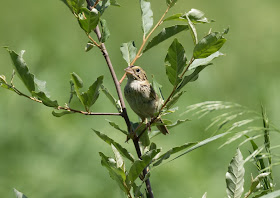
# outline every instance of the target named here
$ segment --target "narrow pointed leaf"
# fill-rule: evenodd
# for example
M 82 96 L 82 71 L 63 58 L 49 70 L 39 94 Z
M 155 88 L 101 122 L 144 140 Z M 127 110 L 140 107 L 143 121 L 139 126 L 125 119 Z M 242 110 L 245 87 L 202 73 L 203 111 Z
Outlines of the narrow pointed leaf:
M 163 161 L 164 160 L 168 159 L 171 155 L 181 151 L 185 149 L 189 148 L 189 147 L 194 145 L 198 143 L 187 143 L 181 146 L 175 147 L 169 150 L 163 154 L 159 157 L 158 158 L 153 164 L 153 166 L 157 166 L 161 164 Z
M 228 134 L 230 133 L 225 132 L 227 133 L 224 133 L 208 138 L 202 141 L 201 141 L 195 145 L 190 148 L 189 149 L 178 156 L 174 158 L 171 160 L 169 161 L 172 161 L 180 157 L 181 157 L 186 154 L 196 149 L 205 145 L 214 141 L 223 137 Z
M 214 33 L 211 33 L 206 36 L 201 40 L 198 43 L 195 47 L 193 53 L 193 57 L 196 59 L 205 58 L 218 51 L 223 45 L 226 41 L 226 39 L 217 32 L 212 32 Z
M 206 198 L 207 196 L 207 192 L 205 192 L 202 198 Z
M 101 37 L 100 42 L 104 43 L 105 42 L 106 42 L 110 35 L 110 32 L 108 28 L 107 23 L 105 19 L 101 19 L 100 21 L 101 27 Z
M 179 13 L 175 14 L 171 16 L 164 19 L 163 21 L 178 20 L 186 21 L 185 20 L 187 19 L 182 18 L 183 14 L 182 13 Z
M 166 2 L 167 6 L 171 8 L 172 7 L 176 4 L 177 0 L 166 0 Z
M 182 94 L 186 92 L 184 91 L 180 91 L 182 92 L 179 92 L 172 97 L 169 101 L 166 106 L 166 109 L 170 109 L 175 103 L 176 105 L 176 103 L 182 95 Z
M 190 75 L 184 76 L 183 80 L 181 82 L 177 88 L 175 92 L 176 93 L 178 93 L 184 86 L 190 82 L 192 82 L 198 79 L 198 77 L 199 73 L 208 65 L 206 65 L 197 67 L 196 68 Z
M 14 192 L 16 196 L 16 198 L 27 198 L 27 196 L 26 196 L 21 192 L 17 191 L 14 187 Z
M 127 178 L 128 179 L 127 183 L 131 184 L 137 179 L 144 169 L 145 168 L 151 163 L 153 158 L 160 152 L 160 149 L 155 149 L 157 150 L 153 150 L 149 151 L 140 157 L 143 159 L 136 160 L 132 165 L 129 171 Z
M 14 91 L 8 84 L 6 80 L 6 77 L 4 75 L 0 75 L 0 87 L 13 91 Z
M 109 92 L 109 90 L 102 85 L 101 84 L 101 89 L 102 91 L 107 97 L 110 101 L 116 108 L 118 111 L 119 112 L 121 112 L 122 111 L 119 100 L 116 100 L 114 96 Z
M 117 167 L 117 164 L 114 159 L 110 158 L 106 156 L 101 152 L 99 152 L 99 154 L 101 157 L 101 162 L 102 166 L 104 166 L 109 172 L 110 177 L 117 182 L 117 183 L 121 189 L 125 192 L 127 192 L 127 189 L 125 185 L 126 176 L 124 171 L 120 168 Z
M 96 27 L 99 21 L 100 13 L 99 15 L 98 9 L 97 11 L 94 7 L 92 10 L 88 10 L 87 8 L 82 8 L 79 14 L 78 15 L 78 20 L 81 28 L 88 34 Z
M 80 91 L 79 89 L 82 87 L 83 87 L 83 82 L 81 78 L 74 72 L 72 73 L 71 74 L 71 79 L 74 84 L 74 86 L 75 92 L 80 101 L 83 105 L 84 106 L 86 107 L 86 100 L 83 95 Z
M 189 28 L 189 26 L 187 25 L 176 25 L 169 27 L 165 28 L 149 42 L 143 51 L 143 53 L 147 51 L 153 47 L 164 41 L 173 36 L 185 30 L 188 30 Z
M 120 48 L 122 55 L 125 61 L 126 61 L 129 66 L 131 62 L 132 62 L 136 55 L 137 48 L 135 46 L 134 41 L 131 41 L 127 43 L 123 43 Z
M 151 9 L 151 3 L 145 0 L 140 0 L 141 13 L 142 17 L 142 28 L 145 36 L 146 36 L 152 27 L 153 25 L 153 13 Z
M 175 39 L 174 40 L 170 47 L 169 46 L 168 52 L 165 59 L 166 73 L 172 85 L 176 86 L 180 81 L 179 75 L 181 74 L 183 70 L 186 65 L 187 58 L 186 57 L 185 51 L 182 45 L 177 41 L 179 40 Z
M 119 127 L 120 126 L 116 124 L 116 123 L 109 120 L 107 120 L 112 127 L 122 132 L 123 134 L 128 135 L 128 133 L 124 130 Z
M 115 0 L 110 0 L 110 4 L 114 6 L 120 7 L 120 4 Z
M 92 129 L 98 136 L 99 137 L 108 144 L 111 145 L 112 143 L 121 154 L 124 158 L 125 157 L 131 161 L 134 162 L 134 159 L 132 155 L 124 148 L 118 143 L 113 140 L 103 133 L 100 132 L 93 129 Z
M 245 171 L 244 166 L 244 162 L 242 154 L 238 148 L 237 151 L 237 152 L 233 159 L 231 161 L 228 167 L 228 171 L 226 174 L 226 179 L 227 189 L 226 189 L 228 197 L 231 198 L 239 198 L 241 197 L 244 190 L 243 186 L 244 184 L 244 177 Z
M 10 50 L 11 49 L 6 48 L 9 53 L 11 58 L 13 62 L 14 67 L 16 72 L 26 87 L 29 91 L 30 93 L 33 91 L 35 91 L 35 87 L 34 76 L 31 72 L 30 74 L 29 68 L 28 68 L 26 63 L 23 58 L 24 50 L 22 50 L 20 54 L 18 54 L 14 51 Z
M 196 45 L 198 42 L 197 34 L 196 29 L 193 23 L 186 14 L 187 21 L 190 28 L 190 32 L 194 43 Z

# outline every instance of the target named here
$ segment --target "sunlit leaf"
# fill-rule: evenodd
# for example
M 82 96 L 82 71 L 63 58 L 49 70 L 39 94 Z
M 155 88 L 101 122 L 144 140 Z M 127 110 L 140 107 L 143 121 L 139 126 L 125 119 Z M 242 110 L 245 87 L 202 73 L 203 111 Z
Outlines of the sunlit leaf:
M 157 166 L 161 164 L 163 160 L 164 160 L 168 159 L 171 155 L 181 151 L 185 149 L 189 148 L 189 147 L 194 145 L 198 143 L 187 143 L 181 146 L 175 147 L 169 150 L 160 156 L 153 164 L 153 166 Z
M 239 198 L 241 197 L 244 190 L 243 186 L 244 184 L 244 177 L 245 171 L 244 166 L 244 162 L 242 154 L 238 148 L 237 151 L 237 152 L 233 159 L 231 161 L 228 167 L 228 171 L 226 174 L 226 179 L 227 189 L 226 189 L 228 197 L 231 198 Z
M 252 192 L 254 192 L 255 191 L 259 183 L 265 178 L 269 175 L 271 174 L 269 173 L 262 173 L 257 176 L 258 177 L 253 178 L 253 176 L 251 173 L 251 185 L 249 190 L 250 191 L 245 194 L 247 198 Z
M 27 198 L 27 196 L 26 196 L 22 193 L 18 191 L 14 188 L 14 192 L 16 196 L 16 198 Z
M 206 65 L 207 65 L 214 59 L 220 56 L 223 56 L 224 54 L 218 51 L 205 58 L 197 59 L 195 59 L 189 67 L 188 70 L 190 70 L 194 69 L 199 66 Z
M 206 198 L 207 196 L 207 192 L 205 192 L 202 198 Z
M 171 37 L 185 30 L 188 30 L 189 28 L 189 26 L 187 25 L 176 25 L 169 27 L 165 28 L 157 35 L 149 42 L 148 43 L 146 47 L 143 52 L 143 53 L 155 46 Z
M 187 19 L 182 18 L 183 14 L 182 13 L 178 13 L 176 14 L 175 14 L 164 19 L 163 21 L 177 20 L 181 20 L 185 21 Z
M 190 20 L 194 23 L 209 23 L 210 21 L 203 15 L 205 15 L 202 11 L 192 8 L 194 9 L 192 9 L 186 14 Z
M 107 23 L 105 19 L 101 19 L 100 21 L 101 27 L 101 35 L 100 42 L 104 43 L 109 38 L 110 34 L 110 32 L 108 28 Z
M 197 32 L 195 27 L 193 23 L 189 18 L 187 14 L 186 16 L 188 25 L 189 25 L 190 31 L 193 41 L 195 45 L 198 43 Z
M 120 153 L 113 144 L 111 144 L 112 150 L 115 156 L 117 169 L 118 168 L 121 168 L 125 173 L 125 166 L 124 161 Z
M 88 8 L 81 8 L 80 13 L 78 15 L 78 19 L 80 26 L 85 32 L 89 34 L 97 25 L 98 24 L 100 15 L 98 11 L 94 8 L 91 10 L 86 9 Z
M 131 184 L 132 183 L 137 179 L 144 169 L 145 168 L 151 163 L 153 158 L 160 152 L 160 149 L 155 149 L 157 150 L 153 150 L 146 152 L 143 156 L 142 154 L 141 159 L 135 161 L 132 165 L 129 171 L 127 178 L 128 179 L 127 183 Z
M 180 81 L 179 75 L 181 74 L 183 70 L 186 65 L 187 58 L 186 57 L 185 51 L 182 45 L 178 42 L 179 41 L 175 38 L 173 42 L 169 48 L 165 59 L 166 73 L 172 85 L 176 86 Z
M 85 47 L 85 52 L 87 52 L 91 50 L 92 48 L 96 46 L 95 44 L 90 41 L 88 42 L 87 43 Z
M 8 84 L 6 80 L 6 77 L 4 75 L 0 75 L 0 87 L 11 90 L 12 91 L 14 91 Z
M 134 41 L 131 41 L 127 43 L 123 43 L 120 48 L 120 49 L 122 53 L 122 55 L 124 59 L 127 63 L 129 66 L 131 62 L 132 62 L 136 55 L 137 48 L 135 46 Z
M 142 28 L 145 36 L 146 36 L 152 27 L 153 25 L 153 13 L 151 9 L 151 3 L 145 0 L 140 0 L 141 13 L 142 17 Z
M 209 34 L 199 41 L 197 45 L 195 47 L 193 53 L 193 57 L 196 59 L 205 58 L 216 52 L 223 46 L 226 41 L 226 39 L 218 32 L 214 32 Z
M 111 145 L 112 143 L 121 154 L 124 158 L 125 157 L 131 161 L 134 162 L 134 159 L 132 155 L 124 148 L 118 143 L 113 140 L 103 133 L 100 132 L 93 129 L 92 129 L 98 136 L 99 137 L 108 144 Z

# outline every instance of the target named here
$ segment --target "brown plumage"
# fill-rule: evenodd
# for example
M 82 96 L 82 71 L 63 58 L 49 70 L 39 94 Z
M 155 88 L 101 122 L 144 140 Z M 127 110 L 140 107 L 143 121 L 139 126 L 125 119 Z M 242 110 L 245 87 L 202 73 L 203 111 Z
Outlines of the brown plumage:
M 129 67 L 125 69 L 128 79 L 127 83 L 124 89 L 124 93 L 125 97 L 129 104 L 132 110 L 141 118 L 143 122 L 148 118 L 153 118 L 158 112 L 159 108 L 161 104 L 160 103 L 159 97 L 155 92 L 148 80 L 145 72 L 141 67 L 137 66 L 129 66 Z M 162 125 L 158 125 L 157 127 L 164 135 L 168 133 L 166 126 Z M 156 121 L 159 123 L 163 123 L 161 119 L 160 118 Z

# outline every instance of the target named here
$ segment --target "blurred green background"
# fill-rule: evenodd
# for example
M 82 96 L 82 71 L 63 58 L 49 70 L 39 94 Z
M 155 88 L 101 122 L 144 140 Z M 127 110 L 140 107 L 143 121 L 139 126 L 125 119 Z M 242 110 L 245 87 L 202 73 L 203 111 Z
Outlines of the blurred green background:
M 92 132 L 91 128 L 104 132 L 122 144 L 126 138 L 108 125 L 106 119 L 113 120 L 125 128 L 123 120 L 117 117 L 96 117 L 77 115 L 72 115 L 56 118 L 51 115 L 52 109 L 18 96 L 8 90 L 0 89 L 0 197 L 14 197 L 12 188 L 17 188 L 31 198 L 45 198 L 49 197 L 64 198 L 113 197 L 125 197 L 115 182 L 109 178 L 107 170 L 101 166 L 98 152 L 101 151 L 112 157 L 110 147 L 104 143 Z M 219 100 L 239 103 L 256 111 L 260 111 L 260 102 L 267 108 L 269 118 L 279 126 L 280 96 L 280 61 L 279 56 L 280 28 L 278 24 L 280 0 L 261 1 L 263 0 L 247 1 L 240 0 L 232 1 L 214 0 L 210 1 L 180 0 L 168 15 L 189 11 L 192 7 L 204 11 L 207 17 L 216 21 L 215 23 L 197 26 L 199 37 L 204 36 L 212 26 L 212 31 L 221 31 L 229 26 L 231 31 L 226 36 L 228 40 L 221 51 L 227 55 L 215 60 L 214 65 L 205 69 L 198 80 L 187 87 L 187 91 L 182 97 L 179 112 L 183 112 L 188 105 L 209 100 Z M 70 72 L 75 72 L 83 79 L 86 88 L 100 75 L 105 74 L 105 85 L 116 96 L 110 74 L 98 49 L 85 53 L 84 48 L 88 40 L 69 10 L 61 1 L 40 1 L 27 0 L 23 1 L 3 1 L 0 8 L 0 46 L 8 46 L 18 52 L 23 49 L 27 50 L 24 57 L 31 71 L 39 80 L 45 80 L 52 99 L 57 99 L 61 106 L 68 101 Z M 221 149 L 216 149 L 226 140 L 223 139 L 208 145 L 165 165 L 155 169 L 152 173 L 151 180 L 155 197 L 202 197 L 204 192 L 208 192 L 208 197 L 226 197 L 225 186 L 225 172 L 238 144 L 232 144 Z M 118 0 L 122 7 L 111 7 L 103 14 L 110 28 L 111 38 L 105 43 L 119 79 L 123 75 L 126 64 L 122 58 L 119 48 L 121 43 L 134 40 L 137 47 L 141 45 L 142 37 L 140 11 L 138 1 L 128 1 Z M 193 120 L 171 130 L 171 134 L 167 136 L 158 136 L 153 140 L 165 150 L 189 141 L 198 141 L 208 137 L 213 132 L 204 130 L 210 122 L 209 118 L 198 120 L 190 115 L 185 115 L 179 119 L 188 118 Z M 154 74 L 159 83 L 163 85 L 163 93 L 166 97 L 171 88 L 165 74 L 164 60 L 168 47 L 173 40 L 169 40 L 150 50 L 136 62 L 145 69 L 149 77 Z M 5 49 L 0 49 L 0 73 L 10 78 L 12 71 L 12 64 L 9 56 Z M 97 112 L 116 111 L 103 94 L 91 110 Z M 194 47 L 188 31 L 176 36 L 183 45 L 189 58 Z M 154 21 L 158 20 L 166 8 L 165 1 L 151 0 L 154 16 Z M 245 181 L 247 189 L 250 182 L 250 173 L 257 174 L 253 166 L 249 162 L 246 166 L 246 177 Z M 21 91 L 27 92 L 17 77 L 14 83 Z M 279 182 L 280 171 L 275 167 L 274 172 L 275 180 Z M 135 155 L 133 143 L 124 144 Z M 137 121 L 137 116 L 129 109 L 129 114 L 132 120 Z M 248 149 L 243 146 L 242 151 L 244 156 L 248 155 Z M 272 143 L 277 144 L 277 135 L 272 135 Z M 165 24 L 156 31 L 158 32 L 165 26 L 170 26 L 171 22 Z M 75 98 L 74 105 L 80 109 Z M 168 118 L 175 120 L 176 116 Z

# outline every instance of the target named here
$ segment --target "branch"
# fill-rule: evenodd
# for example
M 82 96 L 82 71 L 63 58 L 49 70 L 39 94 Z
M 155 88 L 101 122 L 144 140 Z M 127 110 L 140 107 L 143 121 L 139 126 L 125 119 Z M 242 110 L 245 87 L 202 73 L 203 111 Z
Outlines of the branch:
M 168 12 L 170 8 L 170 6 L 168 6 L 166 10 L 162 16 L 157 23 L 146 37 L 145 38 L 145 34 L 143 37 L 143 41 L 142 44 L 139 49 L 134 59 L 130 64 L 130 65 L 134 65 L 134 64 L 139 57 L 140 59 L 142 51 L 146 43 L 152 34 L 158 26 L 162 24 L 163 20 L 163 19 Z M 126 73 L 125 73 L 119 82 L 119 83 L 123 83 L 122 82 L 124 79 L 126 75 Z

